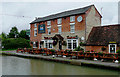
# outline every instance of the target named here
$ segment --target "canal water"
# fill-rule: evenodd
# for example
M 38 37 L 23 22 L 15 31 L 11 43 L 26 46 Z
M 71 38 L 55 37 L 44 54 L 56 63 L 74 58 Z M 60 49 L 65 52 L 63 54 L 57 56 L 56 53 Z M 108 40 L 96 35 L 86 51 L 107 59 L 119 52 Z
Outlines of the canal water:
M 17 57 L 11 56 L 5 56 L 0 55 L 0 57 L 2 56 L 2 74 L 5 75 L 117 75 L 120 73 L 117 71 L 105 69 L 96 68 L 84 66 L 78 66 L 66 64 L 59 63 L 46 61 L 42 60 L 30 59 Z

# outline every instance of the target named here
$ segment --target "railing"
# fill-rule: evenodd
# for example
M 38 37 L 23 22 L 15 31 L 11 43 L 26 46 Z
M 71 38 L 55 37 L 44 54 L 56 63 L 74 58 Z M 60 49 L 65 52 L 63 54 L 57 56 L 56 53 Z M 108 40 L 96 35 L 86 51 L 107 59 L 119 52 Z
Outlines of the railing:
M 72 59 L 73 56 L 77 58 L 77 59 L 80 58 L 88 58 L 95 59 L 93 58 L 100 59 L 109 59 L 116 60 L 120 60 L 119 54 L 117 53 L 104 53 L 100 54 L 96 52 L 90 52 L 76 51 L 66 50 L 62 50 L 58 51 L 60 50 L 56 51 L 55 49 L 54 53 L 52 50 L 46 48 L 40 49 L 30 49 L 26 48 L 22 49 L 23 48 L 18 48 L 17 52 L 27 53 L 32 54 L 40 54 L 48 56 L 49 55 L 63 56 L 70 57 Z

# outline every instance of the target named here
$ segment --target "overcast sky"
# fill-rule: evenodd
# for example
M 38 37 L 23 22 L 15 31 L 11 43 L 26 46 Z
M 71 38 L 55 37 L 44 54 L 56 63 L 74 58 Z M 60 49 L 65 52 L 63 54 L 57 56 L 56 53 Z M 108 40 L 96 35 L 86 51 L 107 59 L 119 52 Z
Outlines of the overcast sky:
M 0 25 L 2 25 L 2 31 L 6 33 L 10 33 L 9 32 L 11 28 L 11 27 L 15 26 L 17 27 L 19 31 L 23 29 L 28 29 L 30 28 L 30 24 L 29 23 L 33 21 L 35 18 L 36 17 L 43 17 L 49 15 L 54 14 L 65 11 L 74 9 L 84 7 L 89 5 L 94 4 L 97 9 L 102 15 L 103 16 L 102 21 L 102 25 L 114 24 L 118 24 L 118 2 L 3 2 L 2 5 L 2 14 L 0 11 L 0 19 L 2 15 L 2 22 L 0 22 Z M 101 12 L 101 8 L 103 8 L 102 10 L 102 14 Z M 0 29 L 1 31 L 1 27 Z

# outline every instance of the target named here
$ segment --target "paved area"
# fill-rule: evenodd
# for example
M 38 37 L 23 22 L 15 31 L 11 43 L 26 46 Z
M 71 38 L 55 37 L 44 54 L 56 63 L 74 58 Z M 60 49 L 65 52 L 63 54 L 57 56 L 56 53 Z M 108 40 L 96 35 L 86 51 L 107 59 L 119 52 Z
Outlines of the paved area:
M 106 62 L 102 62 L 99 60 L 95 61 L 91 60 L 79 59 L 71 59 L 68 57 L 65 58 L 61 57 L 57 57 L 53 58 L 52 56 L 44 56 L 39 54 L 39 55 L 32 54 L 22 53 L 16 53 L 16 51 L 3 51 L 3 53 L 9 54 L 13 54 L 17 56 L 28 57 L 35 58 L 39 58 L 48 60 L 59 61 L 68 62 L 72 64 L 81 65 L 82 62 L 82 64 L 86 64 L 90 65 L 88 64 L 102 66 L 111 67 L 120 68 L 120 63 Z

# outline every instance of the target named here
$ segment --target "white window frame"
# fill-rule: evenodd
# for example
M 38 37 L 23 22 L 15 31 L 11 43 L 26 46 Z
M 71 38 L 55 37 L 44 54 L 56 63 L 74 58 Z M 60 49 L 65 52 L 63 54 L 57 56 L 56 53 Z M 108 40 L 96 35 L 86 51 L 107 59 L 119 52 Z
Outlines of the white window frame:
M 67 49 L 69 49 L 68 46 L 68 40 L 71 40 L 71 49 L 74 50 L 73 47 L 73 40 L 76 40 L 77 46 L 78 48 L 78 39 L 67 39 Z
M 76 33 L 75 32 L 75 24 L 70 24 L 70 33 Z M 74 27 L 72 27 L 73 25 Z M 73 31 L 74 29 L 74 32 Z
M 70 16 L 70 22 L 74 22 L 75 20 L 75 16 Z
M 60 19 L 57 19 L 57 24 L 62 24 L 62 18 L 58 18 Z
M 36 46 L 36 42 L 33 42 L 33 48 L 38 48 Z M 35 47 L 34 45 L 35 43 Z
M 39 41 L 39 49 L 42 48 L 42 45 Z
M 61 34 L 62 33 L 62 25 L 58 25 L 58 33 Z M 60 27 L 61 29 L 59 29 Z
M 44 40 L 44 48 L 46 48 L 46 41 L 48 45 L 48 47 L 47 49 L 52 49 L 53 47 L 53 40 Z M 49 44 L 52 43 L 52 48 L 49 48 Z
M 110 45 L 115 45 L 115 52 L 116 54 L 116 50 L 117 44 L 109 44 L 109 54 L 110 52 Z
M 37 26 L 36 22 L 34 25 L 34 28 L 38 27 Z
M 52 34 L 51 33 L 51 27 L 47 27 L 48 35 Z M 50 33 L 49 34 L 49 32 L 50 32 Z
M 47 21 L 47 25 L 51 25 L 51 21 Z
M 34 36 L 37 36 L 37 28 L 34 28 Z

